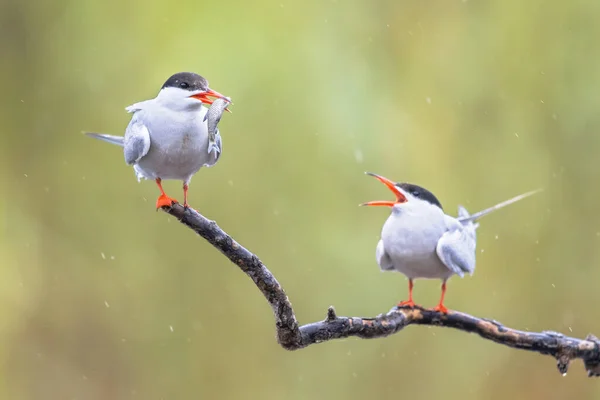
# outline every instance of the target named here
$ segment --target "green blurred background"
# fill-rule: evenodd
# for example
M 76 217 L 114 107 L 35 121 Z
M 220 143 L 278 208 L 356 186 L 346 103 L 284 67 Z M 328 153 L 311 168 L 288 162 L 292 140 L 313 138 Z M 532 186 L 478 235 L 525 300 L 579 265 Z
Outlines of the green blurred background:
M 580 360 L 574 363 L 568 376 L 561 378 L 551 358 L 503 347 L 454 330 L 413 326 L 387 339 L 335 341 L 288 353 L 276 344 L 271 309 L 248 278 L 217 251 L 168 215 L 153 211 L 158 191 L 153 181 L 138 183 L 118 148 L 83 136 L 84 129 L 122 135 L 130 117 L 123 107 L 153 96 L 172 73 L 193 70 L 208 78 L 212 88 L 232 97 L 235 104 L 220 122 L 225 152 L 215 167 L 201 170 L 191 183 L 191 204 L 261 257 L 287 290 L 301 324 L 324 318 L 327 306 L 335 305 L 340 315 L 375 316 L 406 297 L 406 279 L 400 274 L 380 273 L 373 254 L 387 210 L 357 208 L 362 201 L 390 198 L 391 194 L 363 171 L 373 171 L 393 179 L 421 184 L 437 194 L 452 215 L 460 203 L 473 212 L 533 188 L 544 187 L 545 192 L 484 218 L 479 231 L 478 266 L 474 277 L 450 280 L 446 306 L 522 329 L 559 331 L 578 337 L 599 332 L 600 272 L 599 170 L 600 3 L 596 1 L 433 1 L 267 0 L 239 2 L 176 1 L 0 0 L 2 94 L 0 112 L 0 212 L 0 399 L 356 399 L 371 398 L 532 399 L 598 399 L 600 381 L 587 379 Z M 439 298 L 439 281 L 416 281 L 415 301 L 433 307 Z M 180 182 L 166 182 L 166 192 L 180 199 Z

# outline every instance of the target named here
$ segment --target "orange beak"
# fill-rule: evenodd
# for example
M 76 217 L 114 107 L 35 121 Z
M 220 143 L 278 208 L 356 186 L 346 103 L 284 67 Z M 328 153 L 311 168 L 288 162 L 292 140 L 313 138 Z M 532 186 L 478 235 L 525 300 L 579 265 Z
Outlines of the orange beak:
M 399 189 L 394 182 L 386 178 L 376 174 L 368 172 L 366 174 L 374 177 L 385 185 L 394 193 L 396 197 L 396 201 L 372 201 L 360 204 L 360 206 L 383 206 L 392 207 L 396 204 L 404 203 L 408 200 L 404 195 Z
M 215 101 L 207 96 L 210 96 L 224 99 L 230 103 L 232 102 L 225 96 L 209 88 L 206 91 L 195 94 L 191 96 L 190 97 L 194 98 L 200 101 L 204 104 L 212 105 L 211 104 Z M 225 111 L 231 112 L 227 107 Z

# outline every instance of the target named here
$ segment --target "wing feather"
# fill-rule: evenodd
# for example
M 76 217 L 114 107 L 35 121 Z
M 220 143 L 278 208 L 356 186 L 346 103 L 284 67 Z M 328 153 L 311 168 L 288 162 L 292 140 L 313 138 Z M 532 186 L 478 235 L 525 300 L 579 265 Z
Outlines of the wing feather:
M 394 269 L 394 267 L 391 259 L 385 250 L 382 239 L 380 240 L 377 246 L 376 251 L 376 259 L 379 266 L 381 270 L 385 271 L 389 271 Z
M 127 128 L 124 139 L 124 155 L 126 163 L 130 165 L 136 163 L 149 152 L 151 142 L 148 128 L 140 121 L 134 116 Z
M 475 255 L 476 241 L 474 235 L 476 229 L 472 226 L 468 226 L 460 228 L 444 233 L 438 242 L 436 248 L 436 252 L 442 263 L 448 267 L 453 272 L 461 277 L 466 273 L 472 275 L 475 269 Z

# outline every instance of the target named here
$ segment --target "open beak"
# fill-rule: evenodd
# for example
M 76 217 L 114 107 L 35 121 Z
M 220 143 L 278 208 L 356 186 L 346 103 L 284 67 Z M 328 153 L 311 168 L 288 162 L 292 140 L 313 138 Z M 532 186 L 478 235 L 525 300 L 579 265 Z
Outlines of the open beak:
M 225 96 L 209 88 L 207 90 L 190 96 L 191 97 L 196 99 L 200 101 L 204 104 L 212 105 L 211 104 L 215 101 L 212 99 L 208 97 L 210 96 L 218 98 L 222 98 L 230 103 L 232 102 Z M 227 107 L 225 111 L 231 112 Z
M 368 172 L 366 174 L 374 177 L 385 185 L 394 193 L 396 197 L 396 201 L 372 201 L 360 204 L 360 206 L 383 206 L 392 207 L 396 204 L 403 203 L 408 200 L 395 184 L 394 182 L 386 178 L 376 174 Z

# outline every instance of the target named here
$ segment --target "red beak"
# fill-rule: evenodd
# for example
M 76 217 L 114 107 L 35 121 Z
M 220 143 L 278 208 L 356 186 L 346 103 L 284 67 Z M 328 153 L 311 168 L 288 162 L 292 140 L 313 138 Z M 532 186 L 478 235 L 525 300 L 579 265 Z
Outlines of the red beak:
M 396 204 L 403 203 L 407 201 L 406 197 L 402 193 L 393 181 L 379 175 L 370 172 L 366 172 L 366 174 L 374 177 L 384 184 L 394 193 L 396 197 L 396 201 L 372 201 L 360 204 L 360 206 L 383 206 L 392 207 Z
M 190 97 L 194 98 L 200 101 L 204 104 L 209 104 L 207 105 L 213 104 L 214 100 L 209 98 L 208 96 L 225 99 L 226 100 L 230 103 L 232 102 L 225 96 L 209 88 L 206 91 L 195 94 L 191 96 Z M 229 112 L 231 112 L 228 108 L 224 109 Z

